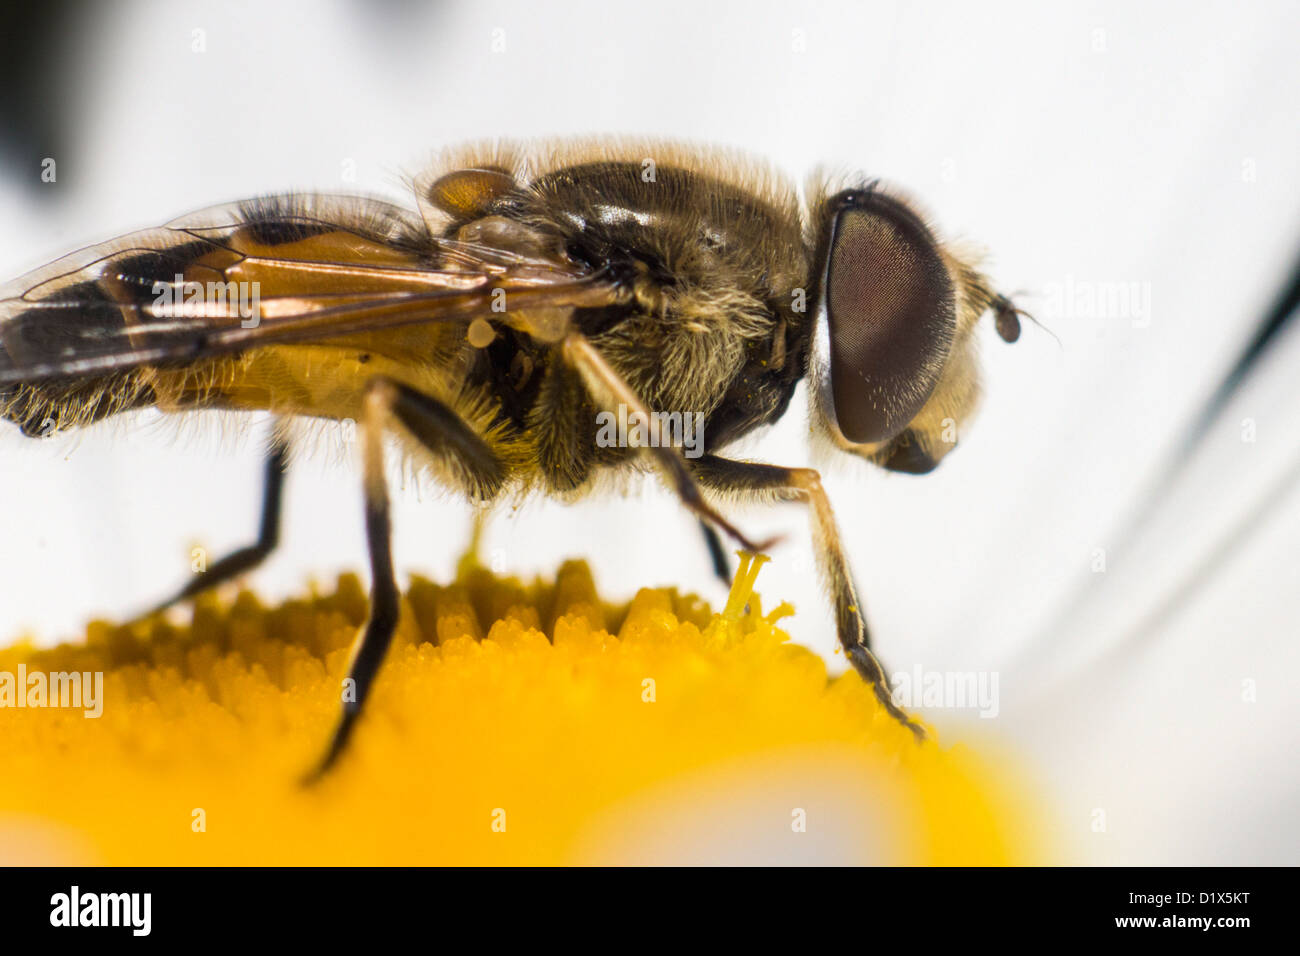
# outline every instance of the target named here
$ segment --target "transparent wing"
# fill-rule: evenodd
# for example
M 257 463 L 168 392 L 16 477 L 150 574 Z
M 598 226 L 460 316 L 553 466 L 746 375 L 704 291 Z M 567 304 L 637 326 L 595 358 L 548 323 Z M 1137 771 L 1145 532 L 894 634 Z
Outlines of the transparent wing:
M 571 260 L 544 235 L 507 219 L 482 220 L 453 239 L 430 238 L 418 217 L 396 206 L 368 199 L 321 196 L 281 196 L 207 211 L 77 252 L 0 287 L 0 387 L 43 380 L 84 378 L 147 365 L 177 363 L 268 344 L 319 339 L 387 327 L 428 322 L 468 322 L 479 316 L 502 323 L 528 310 L 609 304 L 620 299 L 619 286 L 595 268 Z

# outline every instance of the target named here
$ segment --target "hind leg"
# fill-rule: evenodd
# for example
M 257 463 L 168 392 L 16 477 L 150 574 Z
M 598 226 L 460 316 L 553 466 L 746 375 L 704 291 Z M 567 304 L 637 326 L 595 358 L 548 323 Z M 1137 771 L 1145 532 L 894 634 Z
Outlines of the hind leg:
M 274 437 L 270 443 L 264 465 L 264 484 L 262 510 L 258 536 L 254 543 L 225 556 L 166 599 L 153 607 L 143 616 L 150 616 L 217 586 L 255 568 L 265 560 L 278 544 L 283 498 L 284 481 L 287 469 L 288 445 L 282 438 Z

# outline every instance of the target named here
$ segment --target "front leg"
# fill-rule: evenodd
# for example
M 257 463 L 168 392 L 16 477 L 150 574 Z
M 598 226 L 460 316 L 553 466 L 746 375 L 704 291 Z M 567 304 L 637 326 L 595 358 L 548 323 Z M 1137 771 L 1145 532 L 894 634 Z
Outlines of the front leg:
M 712 455 L 707 455 L 692 463 L 692 471 L 702 486 L 716 491 L 763 500 L 802 501 L 811 507 L 815 550 L 822 579 L 833 598 L 838 639 L 858 674 L 872 687 L 876 697 L 886 711 L 912 731 L 919 741 L 925 739 L 925 730 L 894 703 L 884 668 L 869 648 L 869 633 L 856 587 L 843 548 L 830 504 L 817 471 L 807 468 L 793 468 L 731 460 Z
M 722 530 L 748 551 L 760 554 L 776 544 L 776 538 L 754 543 L 717 511 L 703 496 L 686 458 L 679 449 L 664 441 L 659 422 L 636 393 L 609 364 L 596 347 L 584 335 L 570 331 L 563 340 L 560 348 L 564 363 L 579 373 L 587 390 L 598 406 L 607 411 L 616 412 L 620 403 L 647 423 L 650 443 L 642 449 L 658 465 L 682 503 L 700 519 Z

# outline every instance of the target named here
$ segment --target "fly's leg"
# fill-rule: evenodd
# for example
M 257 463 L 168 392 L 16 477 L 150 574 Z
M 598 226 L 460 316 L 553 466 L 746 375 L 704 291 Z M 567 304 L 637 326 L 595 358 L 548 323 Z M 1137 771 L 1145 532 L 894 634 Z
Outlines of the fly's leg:
M 561 349 L 564 361 L 581 375 L 588 390 L 598 406 L 613 413 L 619 404 L 636 413 L 648 424 L 650 444 L 642 450 L 650 455 L 666 476 L 682 503 L 699 518 L 720 529 L 740 544 L 747 552 L 761 553 L 771 548 L 779 539 L 770 539 L 756 543 L 744 535 L 714 508 L 704 497 L 681 450 L 662 440 L 659 423 L 632 388 L 623 380 L 588 339 L 579 333 L 570 331 L 562 340 Z
M 457 461 L 467 488 L 486 497 L 496 494 L 505 478 L 498 456 L 454 411 L 435 398 L 387 378 L 375 378 L 367 386 L 362 422 L 364 514 L 372 579 L 369 616 L 354 651 L 342 697 L 342 712 L 323 759 L 307 778 L 309 783 L 319 779 L 333 766 L 344 751 L 389 647 L 398 622 L 400 599 L 391 558 L 391 528 L 388 493 L 384 472 L 383 435 L 395 420 L 433 455 Z
M 152 608 L 144 616 L 150 616 L 217 586 L 255 568 L 265 560 L 278 544 L 285 474 L 287 470 L 288 444 L 277 435 L 271 441 L 266 458 L 262 510 L 259 534 L 254 544 L 240 549 L 222 558 L 170 597 Z
M 724 585 L 730 588 L 732 581 L 732 574 L 729 560 L 717 531 L 707 521 L 700 519 L 699 524 L 711 560 L 711 564 L 715 575 Z
M 814 541 L 821 577 L 834 602 L 838 640 L 859 675 L 869 684 L 882 707 L 920 740 L 925 738 L 925 730 L 894 703 L 884 669 L 870 649 L 870 636 L 859 597 L 838 532 L 831 507 L 817 471 L 806 468 L 790 468 L 733 460 L 707 455 L 692 463 L 693 472 L 703 487 L 760 500 L 800 501 L 810 506 Z

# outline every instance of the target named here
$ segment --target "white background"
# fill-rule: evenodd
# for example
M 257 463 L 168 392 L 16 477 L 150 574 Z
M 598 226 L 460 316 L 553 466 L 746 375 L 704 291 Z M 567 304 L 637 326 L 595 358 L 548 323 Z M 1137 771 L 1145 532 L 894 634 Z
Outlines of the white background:
M 958 449 L 928 478 L 887 475 L 849 461 L 827 478 L 882 654 L 892 669 L 996 671 L 1002 708 L 996 721 L 928 711 L 947 739 L 988 737 L 1017 747 L 1045 791 L 1063 854 L 1092 863 L 1297 862 L 1300 512 L 1296 487 L 1299 343 L 1290 335 L 1248 384 L 1135 537 L 1126 533 L 1181 434 L 1277 296 L 1300 244 L 1297 12 L 1293 3 L 930 4 L 472 3 L 425 10 L 414 4 L 114 3 L 67 34 L 62 84 L 47 103 L 77 129 L 50 202 L 36 202 L 21 170 L 0 185 L 0 272 L 11 278 L 66 251 L 206 205 L 286 189 L 359 190 L 411 203 L 402 176 L 418 171 L 433 151 L 465 139 L 587 133 L 654 135 L 730 145 L 769 157 L 798 182 L 819 162 L 879 176 L 919 198 L 944 236 L 973 239 L 991 251 L 990 271 L 1060 338 L 1030 326 L 1014 347 L 985 330 L 986 403 Z M 122 617 L 185 581 L 194 543 L 218 553 L 253 540 L 260 498 L 259 431 L 209 419 L 177 426 L 144 417 L 41 444 L 0 428 L 0 634 L 75 637 L 89 616 Z M 607 596 L 630 597 L 640 585 L 678 584 L 720 601 L 694 522 L 657 486 L 640 493 L 568 508 L 542 501 L 497 517 L 486 547 L 510 572 L 550 573 L 565 556 L 588 557 Z M 284 596 L 364 562 L 357 470 L 337 438 L 290 475 L 282 548 L 251 580 L 263 594 Z M 789 533 L 758 586 L 799 608 L 789 630 L 838 666 L 829 614 L 814 579 L 803 514 L 793 506 L 738 515 L 747 531 Z M 467 535 L 466 507 L 410 488 L 395 507 L 399 568 L 445 578 Z M 740 450 L 782 464 L 806 464 L 802 391 L 788 420 Z M 1115 316 L 1053 293 L 1134 282 L 1150 308 Z

